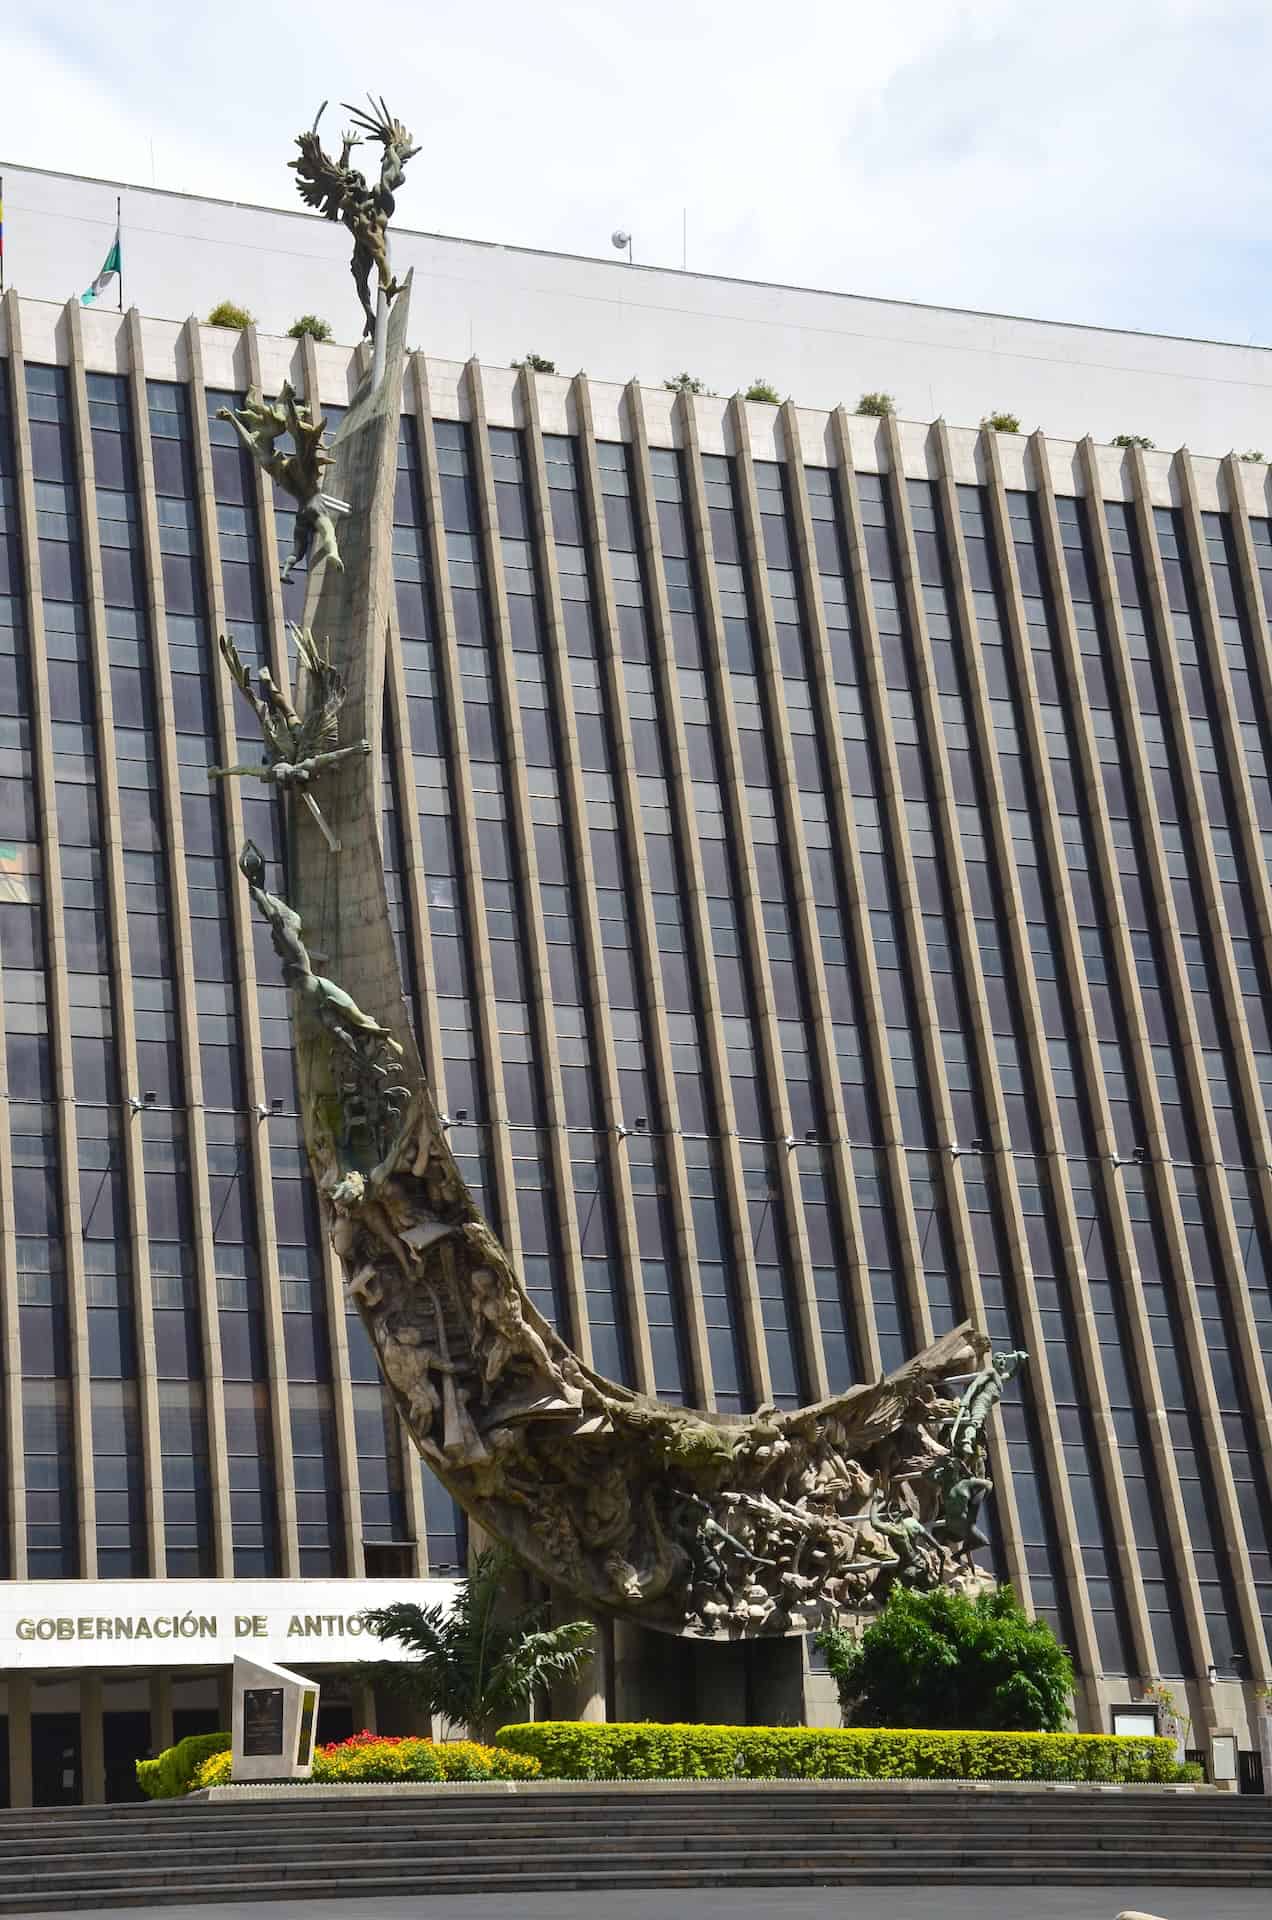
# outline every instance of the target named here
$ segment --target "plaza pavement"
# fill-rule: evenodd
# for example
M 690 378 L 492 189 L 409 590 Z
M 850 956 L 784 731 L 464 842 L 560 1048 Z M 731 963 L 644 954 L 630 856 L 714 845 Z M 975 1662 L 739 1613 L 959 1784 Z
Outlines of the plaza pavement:
M 551 1893 L 395 1898 L 374 1902 L 375 1920 L 771 1920 L 779 1912 L 783 1920 L 1113 1920 L 1126 1909 L 1168 1920 L 1268 1920 L 1272 1899 L 1267 1888 L 1228 1891 L 1120 1886 L 1052 1890 L 1034 1885 L 1007 1888 L 945 1887 L 938 1883 L 910 1888 L 874 1887 L 624 1890 L 603 1893 Z M 333 1900 L 237 1902 L 151 1907 L 156 1920 L 356 1920 L 367 1911 L 365 1901 L 342 1898 Z M 143 1909 L 111 1907 L 43 1915 L 41 1920 L 134 1920 Z

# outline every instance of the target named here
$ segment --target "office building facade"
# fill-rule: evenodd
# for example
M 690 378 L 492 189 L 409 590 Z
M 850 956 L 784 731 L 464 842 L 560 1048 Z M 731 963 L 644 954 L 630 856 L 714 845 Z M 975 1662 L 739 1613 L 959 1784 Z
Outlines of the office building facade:
M 1265 465 L 751 403 L 415 355 L 408 374 L 392 538 L 397 592 L 382 740 L 384 850 L 406 993 L 460 1162 L 538 1305 L 597 1370 L 670 1400 L 734 1411 L 806 1403 L 891 1367 L 964 1316 L 1029 1354 L 994 1435 L 993 1565 L 1072 1648 L 1087 1729 L 1161 1675 L 1204 1721 L 1247 1728 L 1272 1633 L 1270 831 L 1272 504 Z M 299 1139 L 285 989 L 232 866 L 244 836 L 285 859 L 271 790 L 210 773 L 256 754 L 217 651 L 218 634 L 282 677 L 304 583 L 278 584 L 291 518 L 217 412 L 288 377 L 338 424 L 362 362 L 346 349 L 17 299 L 0 320 L 0 948 L 5 1056 L 0 1154 L 0 1662 L 12 1772 L 41 1712 L 77 1721 L 74 1795 L 102 1790 L 105 1715 L 132 1714 L 131 1740 L 217 1710 L 218 1661 L 191 1635 L 161 1671 L 141 1671 L 103 1583 L 198 1583 L 237 1616 L 236 1583 L 340 1582 L 351 1618 L 374 1582 L 454 1575 L 466 1552 L 462 1519 L 407 1444 L 322 1237 Z M 42 1668 L 35 1622 L 65 1618 L 78 1660 Z

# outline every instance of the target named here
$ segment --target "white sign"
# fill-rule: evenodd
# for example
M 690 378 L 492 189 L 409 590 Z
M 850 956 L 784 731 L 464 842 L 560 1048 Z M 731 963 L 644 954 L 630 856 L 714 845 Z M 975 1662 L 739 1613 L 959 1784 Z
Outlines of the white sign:
M 458 1587 L 454 1580 L 387 1579 L 90 1581 L 0 1582 L 0 1670 L 205 1667 L 231 1664 L 237 1653 L 268 1662 L 345 1662 L 353 1660 L 405 1660 L 412 1656 L 395 1641 L 378 1641 L 361 1620 L 365 1610 L 405 1601 L 423 1606 L 453 1603 Z

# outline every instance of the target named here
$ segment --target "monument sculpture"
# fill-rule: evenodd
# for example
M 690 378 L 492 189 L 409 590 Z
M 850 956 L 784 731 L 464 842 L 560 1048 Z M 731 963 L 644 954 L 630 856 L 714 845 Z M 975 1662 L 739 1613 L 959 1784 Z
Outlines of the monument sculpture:
M 800 1633 L 880 1604 L 891 1585 L 980 1587 L 978 1515 L 989 1489 L 985 1425 L 1022 1355 L 991 1356 L 987 1337 L 964 1324 L 888 1375 L 797 1411 L 725 1415 L 670 1406 L 597 1375 L 537 1311 L 465 1185 L 429 1092 L 405 1001 L 388 910 L 380 842 L 380 741 L 386 635 L 392 623 L 391 514 L 410 284 L 388 279 L 386 231 L 391 192 L 413 147 L 381 102 L 371 128 L 385 145 L 385 168 L 373 218 L 344 149 L 338 167 L 322 156 L 315 132 L 300 136 L 302 192 L 355 233 L 355 278 L 369 318 L 368 261 L 381 272 L 374 355 L 328 455 L 349 508 L 336 537 L 312 540 L 295 707 L 264 673 L 253 682 L 228 638 L 222 651 L 266 738 L 266 768 L 235 768 L 278 786 L 288 815 L 287 898 L 268 890 L 264 859 L 249 842 L 239 862 L 291 986 L 304 1140 L 333 1243 L 397 1404 L 426 1462 L 469 1513 L 538 1575 L 588 1604 L 672 1633 L 734 1638 Z

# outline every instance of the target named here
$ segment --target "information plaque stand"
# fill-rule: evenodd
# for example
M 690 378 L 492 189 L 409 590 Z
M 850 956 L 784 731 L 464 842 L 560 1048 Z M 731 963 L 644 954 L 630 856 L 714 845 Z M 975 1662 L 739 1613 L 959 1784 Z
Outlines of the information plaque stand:
M 235 1782 L 308 1778 L 311 1773 L 320 1689 L 315 1682 L 281 1667 L 259 1663 L 237 1656 L 233 1669 L 232 1777 Z

